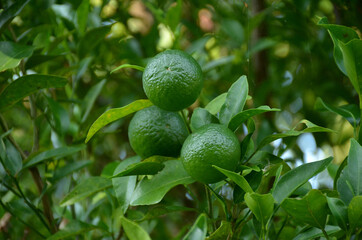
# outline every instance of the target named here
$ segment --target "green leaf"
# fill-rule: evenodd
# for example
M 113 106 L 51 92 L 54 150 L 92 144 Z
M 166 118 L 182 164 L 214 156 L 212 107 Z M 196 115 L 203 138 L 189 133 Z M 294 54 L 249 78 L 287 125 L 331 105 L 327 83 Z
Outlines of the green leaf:
M 362 93 L 362 40 L 358 39 L 354 39 L 349 42 L 345 44 L 343 42 L 339 42 L 339 46 L 342 52 L 343 56 L 343 60 L 346 72 L 353 86 L 359 95 L 361 95 Z
M 361 160 L 362 152 L 362 147 L 355 139 L 351 139 L 351 144 L 347 161 L 347 166 L 343 169 L 341 174 L 337 182 L 337 189 L 340 194 L 342 200 L 343 200 L 347 206 L 351 200 L 355 196 L 362 195 L 362 164 Z
M 348 207 L 348 216 L 350 227 L 353 230 L 360 228 L 362 228 L 362 196 L 360 195 L 361 196 L 356 196 L 352 198 Z
M 319 239 L 317 238 L 322 237 L 324 236 L 323 231 L 317 228 L 310 228 L 308 230 L 298 234 L 293 240 L 304 240 Z M 341 229 L 337 226 L 333 226 L 327 225 L 325 228 L 325 232 L 330 236 L 335 233 L 339 232 Z
M 220 113 L 220 122 L 225 125 L 228 126 L 229 123 L 232 118 L 237 114 L 243 110 L 246 101 L 248 96 L 248 83 L 247 78 L 244 74 L 234 83 L 232 85 L 228 91 L 225 102 L 221 108 Z
M 256 152 L 268 144 L 278 139 L 287 137 L 298 136 L 303 133 L 325 132 L 334 132 L 334 131 L 327 128 L 324 128 L 316 125 L 307 120 L 302 120 L 291 130 L 289 130 L 283 133 L 279 133 L 267 136 L 260 142 L 256 150 L 254 151 Z M 300 131 L 295 130 L 296 128 L 299 124 L 305 124 L 306 128 Z
M 132 221 L 122 216 L 121 219 L 121 223 L 124 230 L 127 236 L 130 240 L 151 240 L 151 239 L 147 232 L 135 222 Z
M 91 53 L 94 48 L 100 43 L 104 40 L 105 36 L 109 33 L 111 26 L 112 25 L 105 25 L 107 26 L 103 26 L 91 29 L 92 30 L 87 31 L 79 42 L 78 47 L 78 54 L 81 59 L 85 57 L 87 54 Z
M 137 179 L 137 176 L 125 176 L 127 177 L 113 178 L 112 181 L 114 190 L 118 201 L 124 213 L 126 212 L 128 208 L 135 188 Z M 128 167 L 133 164 L 140 162 L 141 158 L 142 157 L 136 156 L 129 158 L 122 161 L 117 167 L 114 171 L 114 175 L 116 175 L 121 172 L 122 172 Z
M 85 149 L 86 145 L 82 144 L 82 145 L 66 147 L 62 147 L 45 151 L 35 155 L 27 159 L 27 162 L 24 164 L 23 169 L 30 167 L 43 162 L 46 160 L 57 157 L 57 159 L 65 157 L 73 154 L 84 149 Z
M 252 192 L 254 192 L 252 188 L 251 188 L 249 184 L 244 177 L 234 172 L 224 169 L 221 168 L 217 166 L 213 165 L 213 167 L 235 182 L 236 184 L 246 192 L 254 193 Z
M 29 57 L 33 54 L 34 47 L 30 46 L 22 45 L 16 43 L 4 41 L 5 42 L 0 42 L 0 72 L 17 67 L 22 59 Z
M 4 165 L 3 167 L 9 171 L 12 176 L 16 176 L 19 171 L 21 170 L 22 166 L 22 158 L 20 154 L 17 150 L 11 143 L 11 142 L 6 139 L 4 141 L 0 138 L 0 158 L 1 158 Z
M 83 0 L 77 9 L 76 14 L 77 32 L 79 32 L 80 35 L 83 35 L 86 29 L 87 25 L 89 9 L 89 0 Z
M 324 16 L 317 24 L 327 29 L 330 35 L 334 45 L 334 58 L 337 65 L 342 72 L 347 76 L 347 72 L 345 68 L 345 64 L 344 62 L 342 50 L 341 50 L 339 45 L 339 41 L 346 43 L 354 39 L 359 39 L 358 34 L 352 29 L 351 28 L 339 25 L 332 24 L 328 24 L 328 20 Z
M 232 227 L 231 223 L 223 220 L 222 219 L 220 227 L 214 232 L 210 234 L 211 235 L 204 240 L 221 240 L 228 239 L 228 237 L 232 235 Z
M 206 64 L 202 67 L 202 71 L 205 72 L 207 72 L 213 69 L 224 65 L 229 64 L 233 61 L 234 61 L 235 57 L 236 56 L 232 55 L 230 56 L 222 57 L 218 59 L 214 60 L 211 61 Z
M 348 219 L 348 215 L 347 208 L 343 201 L 337 198 L 333 198 L 327 197 L 327 202 L 330 210 L 332 214 L 336 220 L 338 224 L 343 230 L 347 231 Z
M 112 176 L 111 178 L 115 178 L 119 177 L 137 175 L 154 175 L 156 174 L 164 168 L 164 164 L 163 163 L 153 162 L 148 162 L 142 161 L 144 162 L 135 163 L 130 165 L 124 170 Z
M 87 143 L 92 137 L 92 136 L 102 128 L 108 124 L 137 111 L 141 110 L 142 109 L 153 105 L 148 99 L 146 100 L 140 99 L 142 100 L 137 100 L 123 107 L 119 108 L 115 108 L 108 110 L 99 117 L 91 126 L 88 132 L 87 137 L 85 141 Z
M 65 239 L 73 237 L 75 238 L 76 236 L 86 232 L 88 232 L 92 230 L 97 228 L 96 226 L 88 224 L 87 223 L 76 220 L 70 220 L 72 221 L 68 222 L 66 226 L 62 229 L 57 232 L 51 236 L 46 239 L 49 240 L 58 240 Z
M 260 194 L 252 192 L 247 192 L 244 197 L 245 201 L 245 202 L 248 207 L 253 213 L 259 222 L 265 227 L 269 220 L 272 216 L 274 208 L 274 201 L 273 197 L 271 193 L 265 194 Z
M 328 214 L 328 208 L 326 196 L 318 190 L 312 189 L 306 196 L 301 199 L 290 199 L 292 198 L 285 199 L 281 205 L 283 209 L 297 221 L 303 223 L 308 224 L 312 226 L 320 229 L 324 229 L 326 223 L 326 219 Z
M 224 94 L 221 94 L 208 103 L 205 107 L 205 110 L 209 111 L 212 115 L 214 115 L 218 113 L 223 105 L 224 105 L 225 101 L 226 101 L 227 93 L 222 93 Z
M 241 112 L 235 115 L 230 121 L 227 127 L 233 131 L 234 131 L 243 123 L 249 118 L 262 113 L 273 111 L 280 111 L 280 109 L 272 108 L 271 108 L 268 106 L 261 106 L 255 109 L 249 109 Z
M 177 185 L 182 184 L 189 184 L 195 181 L 187 174 L 180 160 L 171 160 L 164 163 L 165 167 L 162 171 L 155 175 L 150 179 L 144 178 L 140 181 L 136 188 L 132 197 L 131 204 L 132 206 L 141 205 L 148 205 L 155 204 L 161 201 L 165 194 L 172 188 Z
M 316 102 L 315 103 L 315 109 L 320 110 L 326 110 L 330 112 L 335 113 L 343 117 L 355 128 L 356 128 L 357 124 L 357 119 L 359 119 L 358 113 L 352 112 L 348 109 L 347 108 L 342 106 L 338 107 L 333 106 L 325 103 L 321 98 L 317 98 Z M 359 111 L 357 106 L 357 109 L 355 110 Z
M 143 72 L 144 71 L 144 67 L 139 66 L 135 65 L 127 64 L 123 64 L 114 69 L 110 72 L 111 74 L 114 73 L 114 72 L 124 68 L 130 68 L 138 70 Z
M 16 2 L 9 7 L 1 12 L 0 15 L 0 35 L 5 28 L 11 22 L 13 18 L 20 14 L 20 13 L 25 6 L 31 1 L 29 0 L 17 0 Z
M 3 91 L 0 95 L 0 110 L 10 109 L 13 105 L 27 96 L 31 95 L 31 94 L 36 92 L 41 89 L 48 88 L 59 88 L 65 86 L 67 82 L 66 78 L 56 76 L 48 75 L 44 75 L 35 74 L 31 75 L 27 75 L 19 78 L 15 81 L 9 84 Z
M 93 162 L 89 160 L 82 160 L 80 161 L 76 161 L 68 163 L 63 167 L 59 168 L 56 169 L 53 176 L 53 181 L 56 181 L 64 177 L 89 165 Z
M 196 108 L 193 112 L 192 117 L 191 115 L 191 120 L 190 124 L 192 131 L 194 131 L 207 124 L 213 123 L 217 123 L 219 122 L 217 118 L 205 109 L 201 108 Z
M 188 232 L 184 237 L 183 240 L 200 240 L 205 239 L 207 232 L 207 219 L 206 214 L 200 214 L 191 228 Z
M 47 114 L 51 115 L 47 118 L 50 124 L 56 131 L 60 136 L 64 136 L 68 131 L 70 124 L 70 119 L 68 111 L 64 109 L 62 105 L 57 101 L 56 101 L 50 97 L 46 97 L 50 111 L 49 111 L 45 114 Z
M 60 202 L 61 206 L 62 207 L 74 204 L 74 203 L 84 199 L 91 195 L 108 188 L 112 186 L 112 183 L 110 179 L 101 177 L 89 177 L 91 178 L 86 179 L 79 184 L 75 186 L 73 190 L 65 196 L 63 200 Z
M 174 33 L 176 29 L 179 23 L 180 25 L 181 21 L 182 7 L 182 2 L 181 0 L 177 0 L 177 2 L 176 4 L 172 4 L 166 13 L 165 21 L 171 29 Z
M 289 196 L 299 187 L 301 186 L 314 176 L 325 169 L 330 163 L 334 159 L 331 157 L 322 160 L 310 163 L 304 164 L 288 172 L 281 177 L 279 181 L 276 185 L 273 192 L 273 197 L 277 203 L 281 203 Z
M 83 116 L 82 119 L 82 123 L 84 123 L 88 116 L 97 98 L 106 82 L 106 80 L 103 80 L 101 81 L 91 88 L 90 89 L 85 96 L 81 106 Z
M 179 212 L 183 212 L 188 211 L 197 212 L 197 210 L 193 208 L 190 208 L 181 206 L 177 206 L 161 205 L 158 204 L 154 207 L 153 207 L 147 211 L 146 215 L 140 220 L 138 221 L 144 221 L 146 220 L 158 218 L 167 214 L 172 213 Z

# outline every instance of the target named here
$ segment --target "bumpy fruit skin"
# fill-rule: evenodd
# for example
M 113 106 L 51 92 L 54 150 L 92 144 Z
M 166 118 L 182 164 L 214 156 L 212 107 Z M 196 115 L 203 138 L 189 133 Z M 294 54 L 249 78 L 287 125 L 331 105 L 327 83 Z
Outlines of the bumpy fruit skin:
M 189 134 L 189 133 L 183 120 L 178 113 L 166 111 L 155 106 L 149 107 L 139 111 L 135 114 L 130 123 L 128 130 L 129 139 L 131 146 L 136 153 L 143 158 L 146 158 L 155 155 L 177 157 L 179 154 L 183 143 Z
M 188 137 L 185 141 L 181 150 L 181 157 L 184 166 L 189 175 L 195 179 L 206 184 L 220 181 L 226 178 L 224 175 L 211 166 L 214 165 L 229 170 L 234 171 L 241 156 L 241 151 L 238 139 L 232 131 L 223 125 L 217 124 L 209 124 L 202 127 Z
M 147 65 L 144 71 L 142 80 L 145 93 L 152 103 L 161 108 L 170 111 L 178 111 L 187 107 L 194 103 L 198 97 L 203 86 L 203 79 L 201 67 L 199 65 L 190 55 L 179 50 L 167 50 L 155 56 Z

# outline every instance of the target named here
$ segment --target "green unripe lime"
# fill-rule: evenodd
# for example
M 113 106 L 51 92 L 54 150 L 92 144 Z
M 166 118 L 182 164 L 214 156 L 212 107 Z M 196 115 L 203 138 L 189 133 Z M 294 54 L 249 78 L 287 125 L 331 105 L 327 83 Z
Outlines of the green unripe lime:
M 146 108 L 139 111 L 135 114 L 130 123 L 128 130 L 129 141 L 131 146 L 136 153 L 143 158 L 147 158 L 154 155 L 177 157 L 179 154 L 183 143 L 189 134 L 186 126 L 180 115 L 176 112 L 171 112 L 161 109 L 156 106 L 153 106 Z
M 203 79 L 201 67 L 199 65 L 190 55 L 179 50 L 167 50 L 155 56 L 147 65 L 144 71 L 142 80 L 145 93 L 152 103 L 161 108 L 170 111 L 177 111 L 186 108 L 196 101 L 201 91 L 203 84 Z
M 185 141 L 181 150 L 181 158 L 186 171 L 187 171 L 190 176 L 199 181 L 205 183 L 214 183 L 222 180 L 227 177 L 211 166 L 214 165 L 227 170 L 234 171 L 241 156 L 241 151 L 238 139 L 232 131 L 223 125 L 217 124 L 209 124 L 202 127 L 190 135 Z

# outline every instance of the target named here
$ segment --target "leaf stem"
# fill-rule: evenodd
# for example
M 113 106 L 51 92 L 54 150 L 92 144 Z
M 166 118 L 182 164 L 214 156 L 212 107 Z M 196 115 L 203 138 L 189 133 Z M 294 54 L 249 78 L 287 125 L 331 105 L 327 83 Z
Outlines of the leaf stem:
M 192 132 L 186 117 L 185 114 L 183 110 L 179 111 L 181 112 L 182 117 L 189 132 L 190 134 Z
M 211 196 L 210 191 L 206 184 L 205 185 L 205 189 L 207 201 L 208 207 L 208 215 L 212 223 L 212 232 L 214 232 L 216 228 L 215 222 L 213 220 L 213 211 L 212 200 Z

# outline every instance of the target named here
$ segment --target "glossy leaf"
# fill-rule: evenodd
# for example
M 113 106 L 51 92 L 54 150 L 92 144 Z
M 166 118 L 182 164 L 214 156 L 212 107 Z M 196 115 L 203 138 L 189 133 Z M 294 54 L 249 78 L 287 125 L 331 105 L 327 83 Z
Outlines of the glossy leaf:
M 281 205 L 283 209 L 297 221 L 316 227 L 320 229 L 324 229 L 328 213 L 328 208 L 326 196 L 322 194 L 319 190 L 312 189 L 306 196 L 301 199 L 293 199 L 291 198 L 285 199 Z
M 265 194 L 260 194 L 252 192 L 247 192 L 244 197 L 245 201 L 246 204 L 260 223 L 265 227 L 268 221 L 272 216 L 274 208 L 274 201 L 273 197 L 271 193 Z
M 212 232 L 208 238 L 207 236 L 205 240 L 217 240 L 228 239 L 228 237 L 232 235 L 232 227 L 231 223 L 223 220 L 222 219 L 220 227 L 214 231 L 213 234 Z
M 93 50 L 105 37 L 109 32 L 111 27 L 110 25 L 105 25 L 107 26 L 103 26 L 95 28 L 94 28 L 86 32 L 83 37 L 79 42 L 78 47 L 78 54 L 80 58 L 83 58 Z
M 75 186 L 73 190 L 65 196 L 61 203 L 60 203 L 62 207 L 74 204 L 74 203 L 82 200 L 88 197 L 93 194 L 106 189 L 112 186 L 112 183 L 110 179 L 101 177 L 91 177 L 82 181 L 82 182 Z
M 249 109 L 241 112 L 235 115 L 230 121 L 227 127 L 233 131 L 234 131 L 243 123 L 248 119 L 256 115 L 267 112 L 274 111 L 280 111 L 280 109 L 275 108 L 271 108 L 268 106 L 261 106 L 255 109 Z
M 143 72 L 144 71 L 144 67 L 139 66 L 135 65 L 127 64 L 123 64 L 119 66 L 111 71 L 111 74 L 114 73 L 114 72 L 124 68 L 130 68 L 138 70 Z
M 91 88 L 90 89 L 85 96 L 81 107 L 83 116 L 82 117 L 82 122 L 85 122 L 97 98 L 104 86 L 106 82 L 106 80 L 102 80 Z
M 217 118 L 205 109 L 203 108 L 196 108 L 193 112 L 192 116 L 191 117 L 190 128 L 191 126 L 192 131 L 194 131 L 207 124 L 213 123 L 217 123 L 219 122 Z
M 207 218 L 205 214 L 201 214 L 196 220 L 192 227 L 191 228 L 188 232 L 183 239 L 184 240 L 198 240 L 205 239 L 207 232 Z
M 83 233 L 85 233 L 97 228 L 96 226 L 88 224 L 87 223 L 75 220 L 70 220 L 72 221 L 68 222 L 66 226 L 62 229 L 57 232 L 51 236 L 46 239 L 49 240 L 58 240 L 65 239 L 73 237 L 74 238 L 79 235 Z
M 122 209 L 122 210 L 124 214 L 127 210 L 129 206 L 135 187 L 136 186 L 137 176 L 125 176 L 127 177 L 113 178 L 112 181 L 113 187 L 118 201 Z M 118 175 L 117 174 L 124 171 L 128 167 L 133 164 L 139 163 L 141 159 L 142 158 L 138 156 L 134 156 L 134 157 L 129 158 L 122 161 L 117 167 L 114 171 L 114 175 Z
M 165 167 L 162 171 L 155 175 L 150 179 L 144 178 L 140 181 L 135 190 L 132 197 L 131 204 L 132 206 L 141 205 L 148 205 L 155 204 L 161 201 L 164 196 L 169 190 L 177 185 L 182 184 L 189 184 L 195 181 L 187 174 L 180 160 L 171 160 L 164 163 Z
M 142 100 L 137 100 L 123 107 L 119 108 L 115 108 L 108 110 L 99 117 L 91 126 L 88 132 L 87 137 L 85 141 L 87 143 L 92 137 L 92 136 L 102 128 L 108 124 L 137 111 L 141 110 L 142 109 L 153 105 L 149 100 L 145 100 L 141 99 Z
M 333 159 L 332 157 L 326 159 L 314 162 L 304 164 L 288 172 L 282 176 L 276 185 L 273 192 L 273 197 L 277 203 L 281 203 L 289 196 L 299 187 L 308 181 L 308 180 L 322 171 L 330 164 Z
M 16 103 L 26 97 L 36 92 L 41 89 L 48 88 L 59 88 L 65 86 L 67 82 L 66 78 L 56 76 L 48 75 L 44 75 L 34 74 L 32 75 L 27 75 L 19 78 L 15 81 L 9 84 L 3 91 L 0 95 L 0 110 L 8 109 Z
M 122 216 L 121 219 L 122 228 L 123 228 L 129 240 L 151 240 L 151 239 L 147 232 L 140 226 L 137 223 L 130 220 Z
M 347 166 L 343 169 L 339 178 L 337 182 L 337 189 L 340 194 L 342 200 L 343 200 L 347 206 L 351 200 L 355 196 L 362 195 L 362 164 L 361 160 L 362 152 L 362 147 L 355 139 L 351 139 L 351 144 L 347 161 Z
M 213 166 L 213 167 L 235 182 L 236 184 L 246 192 L 253 192 L 253 190 L 250 186 L 248 182 L 247 182 L 245 178 L 237 173 L 224 169 L 221 168 L 214 165 Z
M 230 87 L 226 97 L 225 103 L 222 106 L 220 112 L 220 116 L 219 118 L 221 123 L 227 126 L 232 118 L 236 115 L 243 110 L 246 101 L 248 96 L 248 83 L 247 78 L 244 74 Z
M 206 110 L 210 112 L 210 113 L 214 115 L 218 113 L 225 102 L 227 95 L 227 93 L 222 93 L 224 94 L 221 94 L 208 103 L 205 107 Z
M 362 228 L 362 195 L 353 197 L 348 207 L 348 217 L 350 225 L 350 228 L 353 229 L 353 230 Z
M 5 42 L 0 42 L 0 72 L 17 67 L 22 59 L 29 57 L 33 54 L 34 47 L 30 46 L 22 45 L 16 43 L 4 41 Z
M 54 158 L 62 158 L 73 154 L 82 150 L 87 146 L 84 145 L 80 145 L 76 146 L 62 147 L 49 150 L 39 153 L 29 158 L 25 164 L 24 164 L 23 168 L 27 168 L 43 162 L 49 159 Z
M 119 177 L 137 175 L 154 175 L 156 174 L 164 168 L 164 164 L 163 163 L 153 162 L 146 162 L 142 161 L 144 162 L 135 163 L 130 165 L 124 170 L 112 176 L 111 178 L 115 178 Z
M 332 214 L 336 220 L 338 224 L 343 230 L 347 231 L 348 221 L 348 215 L 347 208 L 343 201 L 337 198 L 333 198 L 327 197 L 327 200 L 328 206 Z
M 323 231 L 317 228 L 311 228 L 306 231 L 299 234 L 292 240 L 304 240 L 319 239 L 317 238 L 322 237 L 324 236 Z M 339 232 L 341 229 L 337 226 L 333 226 L 327 225 L 325 228 L 325 232 L 330 236 L 335 233 Z
M 30 1 L 31 0 L 17 0 L 10 6 L 6 9 L 1 12 L 0 15 L 0 33 L 3 31 L 12 20 L 12 19 L 18 15 L 19 15 L 22 10 Z

